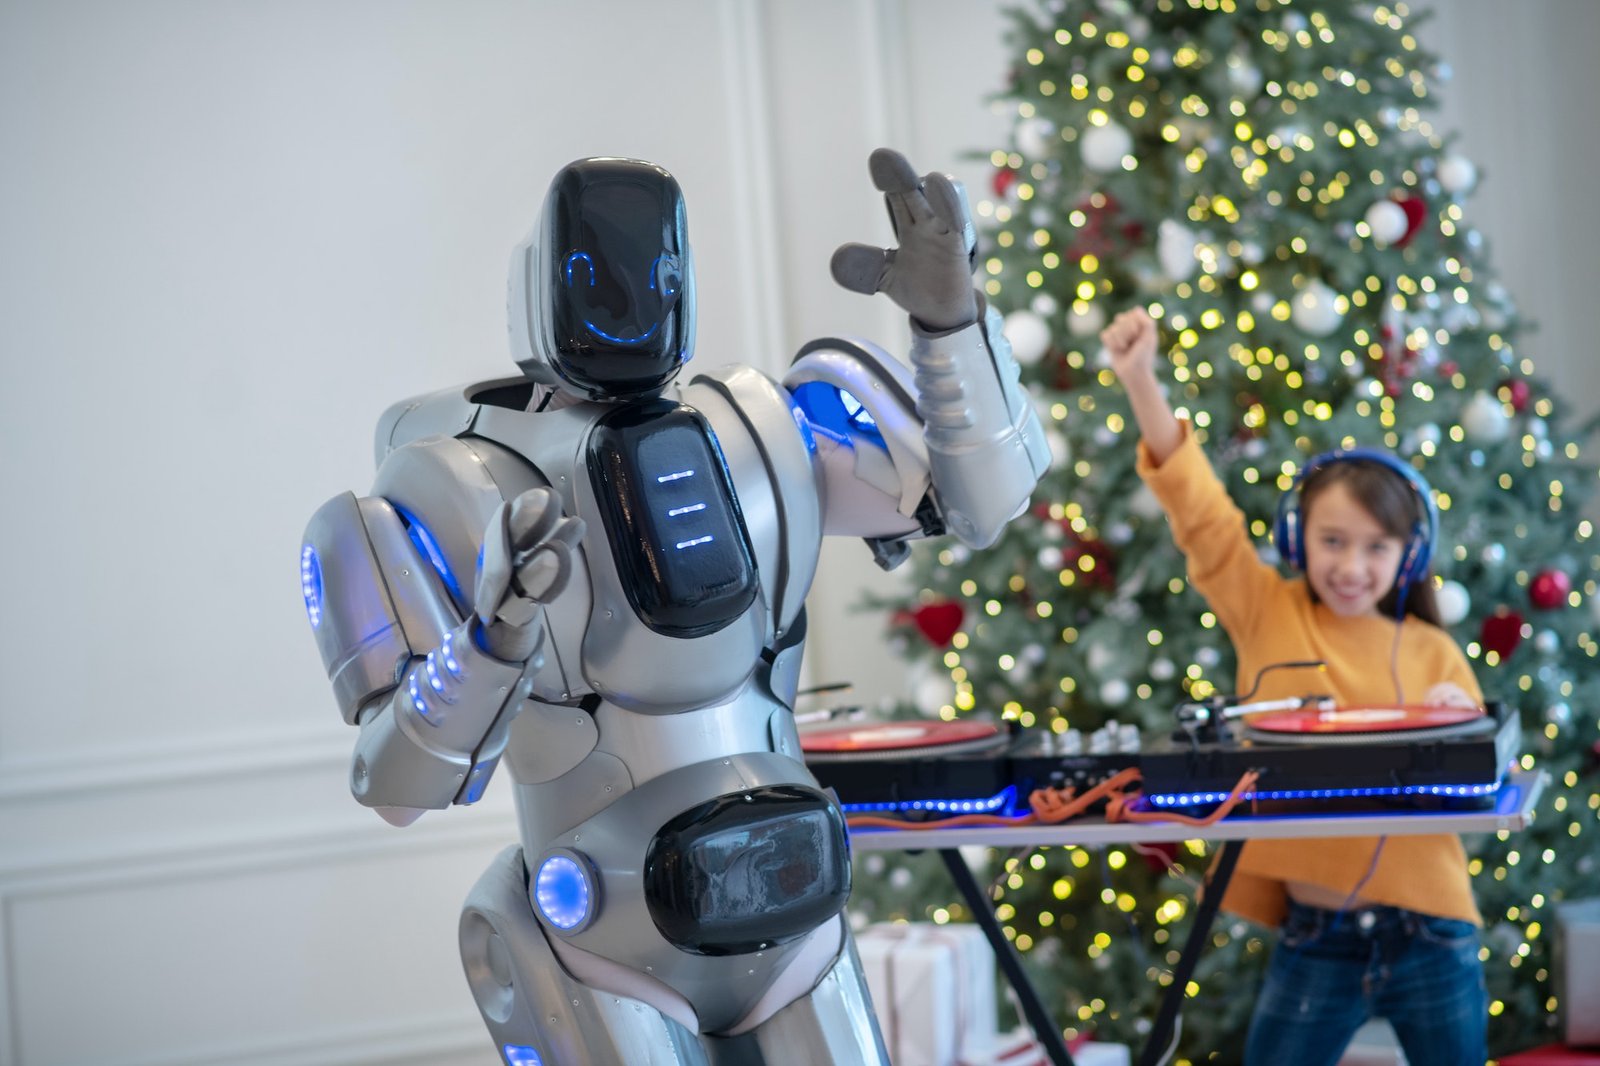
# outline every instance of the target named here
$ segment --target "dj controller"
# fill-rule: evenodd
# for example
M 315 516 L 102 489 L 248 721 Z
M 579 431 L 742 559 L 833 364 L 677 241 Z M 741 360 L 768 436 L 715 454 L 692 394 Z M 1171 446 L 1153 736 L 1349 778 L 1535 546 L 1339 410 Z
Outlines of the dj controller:
M 933 817 L 972 813 L 1009 814 L 1027 810 L 1027 797 L 1037 789 L 1085 790 L 1130 770 L 1138 770 L 1141 807 L 1193 814 L 1215 809 L 1253 771 L 1239 814 L 1266 800 L 1275 811 L 1287 803 L 1340 809 L 1377 803 L 1421 807 L 1490 807 L 1521 747 L 1518 711 L 1500 704 L 1479 708 L 1401 706 L 1334 708 L 1321 699 L 1287 700 L 1247 717 L 1190 706 L 1171 732 L 1148 737 L 1135 726 L 1112 722 L 1094 732 L 1030 730 L 977 718 L 832 725 L 801 732 L 807 764 L 823 786 L 833 789 L 847 810 Z

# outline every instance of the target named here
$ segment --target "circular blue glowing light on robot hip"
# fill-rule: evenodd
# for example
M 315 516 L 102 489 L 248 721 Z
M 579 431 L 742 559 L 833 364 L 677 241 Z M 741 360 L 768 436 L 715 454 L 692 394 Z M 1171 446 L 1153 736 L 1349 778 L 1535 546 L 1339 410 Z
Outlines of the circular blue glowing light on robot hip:
M 538 909 L 547 922 L 559 930 L 572 932 L 583 926 L 593 914 L 596 893 L 590 872 L 575 855 L 557 853 L 546 858 L 540 865 L 535 879 L 534 896 Z

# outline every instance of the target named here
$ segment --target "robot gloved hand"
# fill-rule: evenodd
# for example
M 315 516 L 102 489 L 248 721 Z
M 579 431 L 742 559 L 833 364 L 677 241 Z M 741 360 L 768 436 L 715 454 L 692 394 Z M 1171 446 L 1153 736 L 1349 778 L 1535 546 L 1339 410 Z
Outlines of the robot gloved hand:
M 977 319 L 978 307 L 970 281 L 977 240 L 962 186 L 946 175 L 932 172 L 920 178 L 903 154 L 882 147 L 871 154 L 869 168 L 875 187 L 884 193 L 899 246 L 896 250 L 855 243 L 842 245 L 831 259 L 831 272 L 836 282 L 846 289 L 866 295 L 883 292 L 910 315 L 915 323 L 930 333 L 963 328 Z
M 573 573 L 573 556 L 587 528 L 581 519 L 562 515 L 560 498 L 548 488 L 534 488 L 498 506 L 487 525 L 475 590 L 475 605 L 484 649 L 506 662 L 527 662 L 540 655 L 545 633 L 537 618 L 540 606 L 560 595 Z

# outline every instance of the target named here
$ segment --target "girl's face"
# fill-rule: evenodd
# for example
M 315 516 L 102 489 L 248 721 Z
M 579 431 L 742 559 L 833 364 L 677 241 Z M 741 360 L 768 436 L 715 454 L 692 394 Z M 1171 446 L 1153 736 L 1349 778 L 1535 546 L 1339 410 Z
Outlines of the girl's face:
M 1378 614 L 1377 606 L 1394 584 L 1404 549 L 1403 539 L 1388 532 L 1359 502 L 1343 482 L 1335 482 L 1316 494 L 1305 517 L 1306 578 L 1321 602 L 1341 617 L 1357 617 Z

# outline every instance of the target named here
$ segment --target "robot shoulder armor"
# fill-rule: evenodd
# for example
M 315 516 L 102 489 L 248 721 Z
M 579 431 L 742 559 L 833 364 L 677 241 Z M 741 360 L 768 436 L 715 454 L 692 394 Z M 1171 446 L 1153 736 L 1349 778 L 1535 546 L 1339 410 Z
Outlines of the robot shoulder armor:
M 533 385 L 526 378 L 497 379 L 455 386 L 402 400 L 390 406 L 379 419 L 374 438 L 375 464 L 381 467 L 391 451 L 429 436 L 460 436 L 471 429 L 481 408 L 485 406 L 526 406 Z
M 434 435 L 421 438 L 392 451 L 379 468 L 372 494 L 388 502 L 458 598 L 465 599 L 460 591 L 470 590 L 487 522 L 501 502 L 546 483 L 536 469 L 505 447 L 477 437 L 453 437 Z

